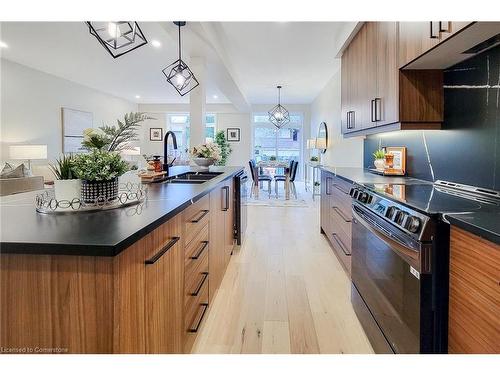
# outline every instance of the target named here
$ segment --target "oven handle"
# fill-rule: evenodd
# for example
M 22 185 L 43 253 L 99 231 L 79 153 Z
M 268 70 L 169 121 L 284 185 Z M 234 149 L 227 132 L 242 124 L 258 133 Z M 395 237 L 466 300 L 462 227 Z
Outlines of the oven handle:
M 405 259 L 411 260 L 412 266 L 416 266 L 420 271 L 419 258 L 420 251 L 419 250 L 409 246 L 391 234 L 386 230 L 364 214 L 361 209 L 353 205 L 353 217 L 371 232 L 390 247 L 394 251 Z

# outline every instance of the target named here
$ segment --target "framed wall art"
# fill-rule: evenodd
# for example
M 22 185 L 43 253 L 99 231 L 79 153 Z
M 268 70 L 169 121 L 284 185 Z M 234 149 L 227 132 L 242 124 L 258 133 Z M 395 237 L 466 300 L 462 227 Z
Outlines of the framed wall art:
M 240 128 L 227 128 L 227 141 L 232 142 L 240 142 Z
M 61 110 L 63 143 L 62 148 L 64 154 L 69 153 L 77 153 L 86 152 L 86 149 L 81 145 L 84 138 L 83 132 L 86 128 L 93 128 L 93 114 L 90 112 L 83 111 L 62 107 Z
M 162 141 L 163 139 L 163 129 L 161 128 L 150 128 L 150 141 Z

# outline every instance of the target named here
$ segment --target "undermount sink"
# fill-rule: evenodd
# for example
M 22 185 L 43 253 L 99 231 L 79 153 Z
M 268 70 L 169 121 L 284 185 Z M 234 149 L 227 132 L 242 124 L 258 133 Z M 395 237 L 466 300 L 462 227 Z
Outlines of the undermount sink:
M 166 182 L 171 183 L 197 184 L 201 184 L 214 178 L 222 174 L 224 172 L 210 172 L 188 172 L 184 173 L 171 177 L 167 178 Z

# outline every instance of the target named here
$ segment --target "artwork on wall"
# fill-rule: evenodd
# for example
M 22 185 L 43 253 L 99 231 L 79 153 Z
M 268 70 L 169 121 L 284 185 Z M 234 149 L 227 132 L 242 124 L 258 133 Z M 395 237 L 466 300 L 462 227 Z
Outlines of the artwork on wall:
M 87 151 L 82 145 L 83 138 L 83 133 L 85 129 L 93 127 L 93 114 L 90 112 L 82 111 L 61 107 L 63 139 L 63 153 L 79 153 Z
M 161 128 L 150 128 L 150 141 L 162 141 L 163 139 L 163 129 Z
M 240 137 L 240 128 L 227 128 L 227 141 L 232 142 L 238 142 L 241 140 Z

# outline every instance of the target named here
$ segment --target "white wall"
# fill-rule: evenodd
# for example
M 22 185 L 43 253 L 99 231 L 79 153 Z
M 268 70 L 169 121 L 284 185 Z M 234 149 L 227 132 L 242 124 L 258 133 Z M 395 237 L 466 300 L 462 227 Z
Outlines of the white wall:
M 226 128 L 240 128 L 240 142 L 230 142 L 232 150 L 227 165 L 234 166 L 247 166 L 251 156 L 252 141 L 251 122 L 251 113 L 221 113 L 217 115 L 217 130 L 223 130 L 227 137 Z
M 341 75 L 339 70 L 331 79 L 320 93 L 311 104 L 311 133 L 313 138 L 317 133 L 318 127 L 321 122 L 326 122 L 328 130 L 328 147 L 326 153 L 321 156 L 323 164 L 332 166 L 363 167 L 363 137 L 343 138 L 341 132 Z
M 93 123 L 94 127 L 100 126 L 104 123 L 112 125 L 127 112 L 137 111 L 137 104 L 104 93 L 70 81 L 47 74 L 7 60 L 1 59 L 1 109 L 0 123 L 1 155 L 2 160 L 8 160 L 8 145 L 14 143 L 48 144 L 48 157 L 50 161 L 62 154 L 62 133 L 61 106 L 93 113 Z

